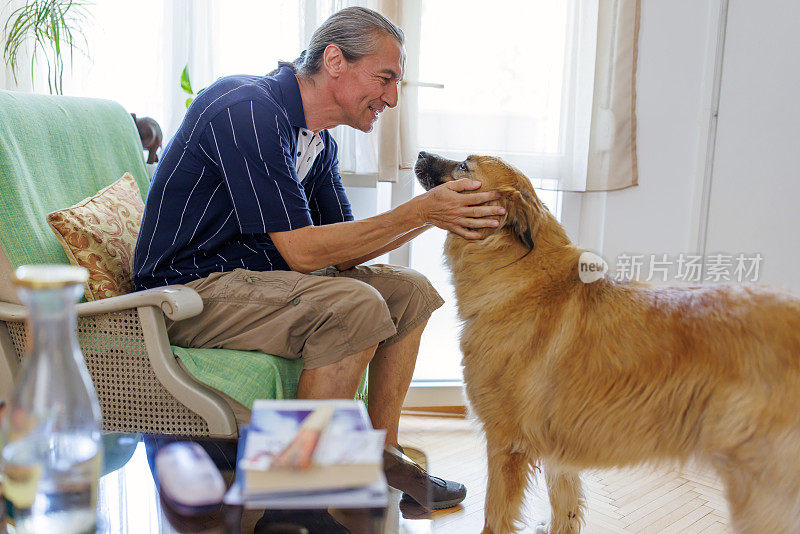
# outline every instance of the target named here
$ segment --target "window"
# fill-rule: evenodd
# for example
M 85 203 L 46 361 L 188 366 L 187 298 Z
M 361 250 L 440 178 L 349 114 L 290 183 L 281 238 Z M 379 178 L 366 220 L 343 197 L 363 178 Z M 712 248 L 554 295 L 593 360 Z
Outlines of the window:
M 575 84 L 580 58 L 577 0 L 552 0 L 545 2 L 501 1 L 488 8 L 483 0 L 422 0 L 419 82 L 444 84 L 444 88 L 419 87 L 418 95 L 417 138 L 421 149 L 460 161 L 472 153 L 497 155 L 521 169 L 533 182 L 540 198 L 560 221 L 561 193 L 554 191 L 556 183 L 568 174 L 581 171 L 572 163 L 580 158 L 580 144 L 588 145 L 588 121 L 584 130 L 576 129 L 576 121 L 587 121 L 592 102 L 579 101 L 580 94 Z M 427 276 L 447 302 L 434 313 L 424 334 L 414 381 L 461 380 L 461 354 L 458 344 L 459 324 L 450 276 L 443 264 L 444 231 L 434 228 L 414 240 L 410 246 L 409 265 Z M 414 195 L 423 190 L 416 184 Z
M 585 159 L 591 106 L 591 91 L 579 90 L 578 81 L 586 69 L 582 63 L 588 55 L 582 46 L 594 36 L 579 33 L 579 0 L 551 0 L 544 2 L 502 1 L 489 10 L 481 0 L 422 0 L 419 81 L 444 84 L 444 89 L 420 88 L 418 95 L 418 142 L 421 147 L 458 159 L 476 150 L 499 156 L 520 168 L 539 187 L 552 190 L 557 182 L 582 169 L 574 160 Z

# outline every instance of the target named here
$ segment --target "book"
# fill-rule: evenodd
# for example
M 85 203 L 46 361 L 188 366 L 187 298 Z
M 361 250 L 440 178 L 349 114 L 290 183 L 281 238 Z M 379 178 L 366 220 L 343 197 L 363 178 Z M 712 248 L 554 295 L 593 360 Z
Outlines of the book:
M 244 443 L 242 457 L 237 469 L 242 479 L 241 489 L 244 500 L 257 496 L 262 497 L 273 494 L 306 493 L 368 487 L 383 479 L 382 456 L 385 432 L 373 430 L 363 403 L 354 400 L 258 400 L 254 403 L 249 428 L 239 441 Z M 279 460 L 287 456 L 287 446 L 298 443 L 305 448 L 302 452 L 308 452 L 308 443 L 317 443 L 310 455 L 310 462 L 301 462 L 306 468 L 294 468 Z M 327 423 L 312 440 L 297 438 L 313 430 L 303 427 L 304 422 L 313 412 L 317 418 L 325 410 L 332 410 L 324 419 Z
M 252 495 L 245 500 L 239 476 L 224 497 L 224 503 L 230 505 L 242 505 L 248 509 L 276 509 L 281 510 L 343 508 L 383 508 L 387 506 L 388 500 L 388 488 L 385 477 L 381 473 L 381 479 L 372 484 L 367 486 L 337 490 L 305 492 L 270 493 L 262 495 Z

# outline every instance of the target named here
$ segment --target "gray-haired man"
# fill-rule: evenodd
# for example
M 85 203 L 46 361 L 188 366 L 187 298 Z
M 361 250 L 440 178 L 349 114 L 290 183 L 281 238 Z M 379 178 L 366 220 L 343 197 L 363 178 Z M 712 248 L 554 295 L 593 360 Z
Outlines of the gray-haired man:
M 339 177 L 336 144 L 326 129 L 343 124 L 368 132 L 384 108 L 396 106 L 405 63 L 402 31 L 376 12 L 361 8 L 348 8 L 331 16 L 315 33 L 302 60 L 279 70 L 273 77 L 235 76 L 219 79 L 192 103 L 180 128 L 166 148 L 153 179 L 135 255 L 135 283 L 138 289 L 181 282 L 196 289 L 204 300 L 204 311 L 198 318 L 168 325 L 171 342 L 185 346 L 257 350 L 287 358 L 303 358 L 304 364 L 297 391 L 298 398 L 352 398 L 369 363 L 369 414 L 375 427 L 387 430 L 387 472 L 390 483 L 418 500 L 426 500 L 425 485 L 431 481 L 433 509 L 456 505 L 467 493 L 463 485 L 428 476 L 410 464 L 398 460 L 397 432 L 400 410 L 413 373 L 421 334 L 432 312 L 444 302 L 423 275 L 403 267 L 362 264 L 405 243 L 434 225 L 470 239 L 480 238 L 477 229 L 498 224 L 486 216 L 502 214 L 502 207 L 480 205 L 496 198 L 496 193 L 459 194 L 481 184 L 464 179 L 437 187 L 384 214 L 355 222 Z M 247 409 L 231 401 L 239 418 L 247 418 Z

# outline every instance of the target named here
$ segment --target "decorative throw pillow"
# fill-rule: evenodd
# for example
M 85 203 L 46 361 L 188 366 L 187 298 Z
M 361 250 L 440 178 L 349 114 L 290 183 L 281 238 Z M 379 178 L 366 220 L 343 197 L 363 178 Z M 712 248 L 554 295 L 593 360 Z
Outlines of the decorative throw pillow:
M 97 300 L 132 292 L 133 254 L 143 215 L 144 207 L 138 186 L 131 174 L 125 173 L 121 178 L 96 194 L 70 207 L 47 214 L 47 222 L 53 230 L 72 264 L 87 268 L 90 274 L 86 287 L 85 294 L 87 300 Z

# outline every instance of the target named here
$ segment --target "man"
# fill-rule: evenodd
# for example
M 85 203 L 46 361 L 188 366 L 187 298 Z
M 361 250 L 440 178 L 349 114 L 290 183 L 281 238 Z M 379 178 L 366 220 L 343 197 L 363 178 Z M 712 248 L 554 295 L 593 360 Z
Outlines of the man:
M 387 450 L 397 452 L 397 429 L 401 406 L 412 376 L 422 332 L 431 313 L 444 302 L 425 278 L 411 269 L 389 266 L 363 266 L 364 262 L 396 248 L 434 225 L 473 240 L 480 237 L 476 229 L 497 225 L 489 216 L 503 213 L 501 207 L 480 205 L 497 198 L 496 193 L 459 193 L 481 185 L 466 179 L 442 185 L 388 212 L 355 222 L 338 174 L 337 147 L 327 128 L 345 124 L 368 133 L 382 110 L 396 106 L 405 57 L 402 31 L 375 11 L 350 7 L 331 16 L 315 33 L 302 61 L 282 68 L 273 76 L 231 76 L 217 81 L 193 101 L 180 128 L 166 148 L 151 185 L 135 255 L 134 282 L 137 289 L 180 283 L 195 288 L 204 301 L 204 311 L 196 318 L 167 325 L 172 343 L 185 346 L 257 350 L 287 358 L 304 358 L 297 398 L 352 398 L 369 363 L 369 414 L 375 428 L 387 429 Z M 453 506 L 465 498 L 464 485 L 431 477 L 434 508 Z M 417 473 L 405 476 L 389 477 L 391 483 L 419 497 Z M 239 419 L 247 418 L 247 409 L 231 400 Z

